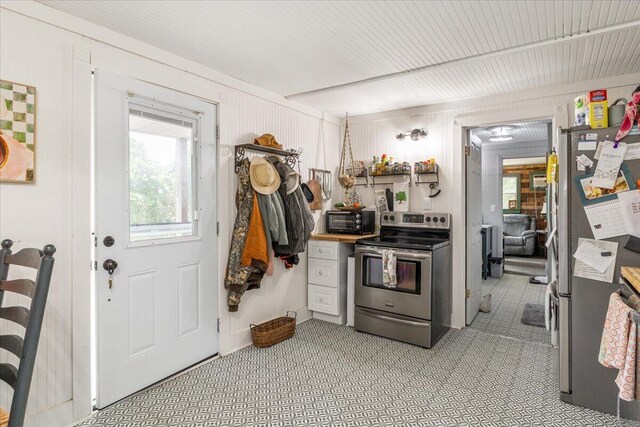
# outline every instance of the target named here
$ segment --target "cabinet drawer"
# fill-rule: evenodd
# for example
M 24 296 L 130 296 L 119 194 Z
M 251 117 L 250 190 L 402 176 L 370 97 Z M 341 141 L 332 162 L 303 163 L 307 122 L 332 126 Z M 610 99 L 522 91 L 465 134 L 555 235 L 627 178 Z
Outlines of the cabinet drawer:
M 332 260 L 338 260 L 338 242 L 330 242 L 324 241 L 310 240 L 308 244 L 308 256 L 311 258 L 316 258 Z
M 312 258 L 308 258 L 308 283 L 328 286 L 337 288 L 339 283 L 338 272 L 338 261 Z
M 308 308 L 313 311 L 335 315 L 339 315 L 338 302 L 338 288 L 308 284 Z

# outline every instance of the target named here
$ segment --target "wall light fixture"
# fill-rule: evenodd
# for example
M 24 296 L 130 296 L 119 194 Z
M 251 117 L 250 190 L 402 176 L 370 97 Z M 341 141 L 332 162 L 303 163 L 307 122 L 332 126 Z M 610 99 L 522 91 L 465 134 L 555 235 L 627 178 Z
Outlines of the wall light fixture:
M 428 131 L 424 128 L 419 129 L 417 128 L 410 131 L 402 132 L 396 135 L 396 139 L 401 140 L 403 140 L 408 136 L 414 141 L 424 138 L 428 135 Z

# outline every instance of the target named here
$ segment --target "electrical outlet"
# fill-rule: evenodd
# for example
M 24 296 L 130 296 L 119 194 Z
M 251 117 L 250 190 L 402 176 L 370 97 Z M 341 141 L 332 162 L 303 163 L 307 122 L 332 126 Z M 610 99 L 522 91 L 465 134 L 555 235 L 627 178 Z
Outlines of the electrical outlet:
M 496 212 L 496 205 L 492 204 L 491 206 L 490 204 L 490 211 L 492 212 Z
M 423 209 L 426 210 L 431 210 L 432 208 L 432 199 L 427 197 L 423 199 Z

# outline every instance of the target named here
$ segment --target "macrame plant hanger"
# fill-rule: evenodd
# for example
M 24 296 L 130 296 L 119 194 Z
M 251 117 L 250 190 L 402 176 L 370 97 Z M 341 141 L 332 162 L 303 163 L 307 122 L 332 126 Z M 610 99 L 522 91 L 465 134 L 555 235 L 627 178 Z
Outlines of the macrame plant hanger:
M 338 180 L 342 188 L 344 188 L 344 192 L 343 201 L 346 206 L 350 206 L 350 197 L 349 193 L 354 186 L 356 181 L 355 174 L 355 169 L 350 138 L 348 116 L 347 112 L 345 120 L 345 130 L 342 150 L 338 174 Z M 348 148 L 350 169 L 347 174 L 346 156 Z

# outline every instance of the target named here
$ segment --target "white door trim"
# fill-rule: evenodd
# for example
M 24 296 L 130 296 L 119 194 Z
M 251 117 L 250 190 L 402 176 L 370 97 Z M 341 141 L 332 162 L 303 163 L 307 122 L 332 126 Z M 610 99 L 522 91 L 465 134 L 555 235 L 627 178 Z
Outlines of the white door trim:
M 568 105 L 548 105 L 550 106 L 532 107 L 513 110 L 504 110 L 486 113 L 462 115 L 455 118 L 452 125 L 453 135 L 453 200 L 457 201 L 453 206 L 453 236 L 452 241 L 458 264 L 453 267 L 452 314 L 452 326 L 456 328 L 465 328 L 466 304 L 465 298 L 466 280 L 466 235 L 466 210 L 465 203 L 466 183 L 464 137 L 463 133 L 470 128 L 483 127 L 512 122 L 551 119 L 553 128 L 568 126 Z
M 72 391 L 73 419 L 68 422 L 78 421 L 90 415 L 93 411 L 92 396 L 91 315 L 90 308 L 93 303 L 91 289 L 94 273 L 92 266 L 95 259 L 93 238 L 92 209 L 93 179 L 87 181 L 86 176 L 92 177 L 93 172 L 92 97 L 92 72 L 97 67 L 95 58 L 88 49 L 80 46 L 74 46 L 72 98 L 73 121 L 71 133 L 72 143 L 72 246 L 72 354 Z M 220 139 L 216 145 L 216 194 L 219 190 L 220 164 L 220 146 L 228 144 L 225 129 L 228 103 L 222 100 L 219 90 L 203 90 L 202 86 L 187 82 L 175 82 L 175 87 L 169 87 L 161 75 L 158 79 L 150 80 L 138 79 L 190 95 L 217 106 L 217 124 L 220 134 Z M 216 217 L 220 219 L 220 207 L 216 204 Z M 218 310 L 221 314 L 221 298 L 218 297 Z M 120 73 L 128 73 L 127 66 Z M 220 346 L 220 332 L 217 337 Z
M 89 62 L 76 57 L 73 62 L 72 71 L 73 76 L 72 93 L 72 227 L 73 234 L 72 263 L 72 379 L 73 420 L 81 419 L 91 413 L 92 407 L 91 374 L 91 288 L 93 279 L 92 261 L 94 260 L 92 238 L 92 180 L 85 179 L 92 176 L 92 132 L 91 128 L 92 100 L 92 68 Z

